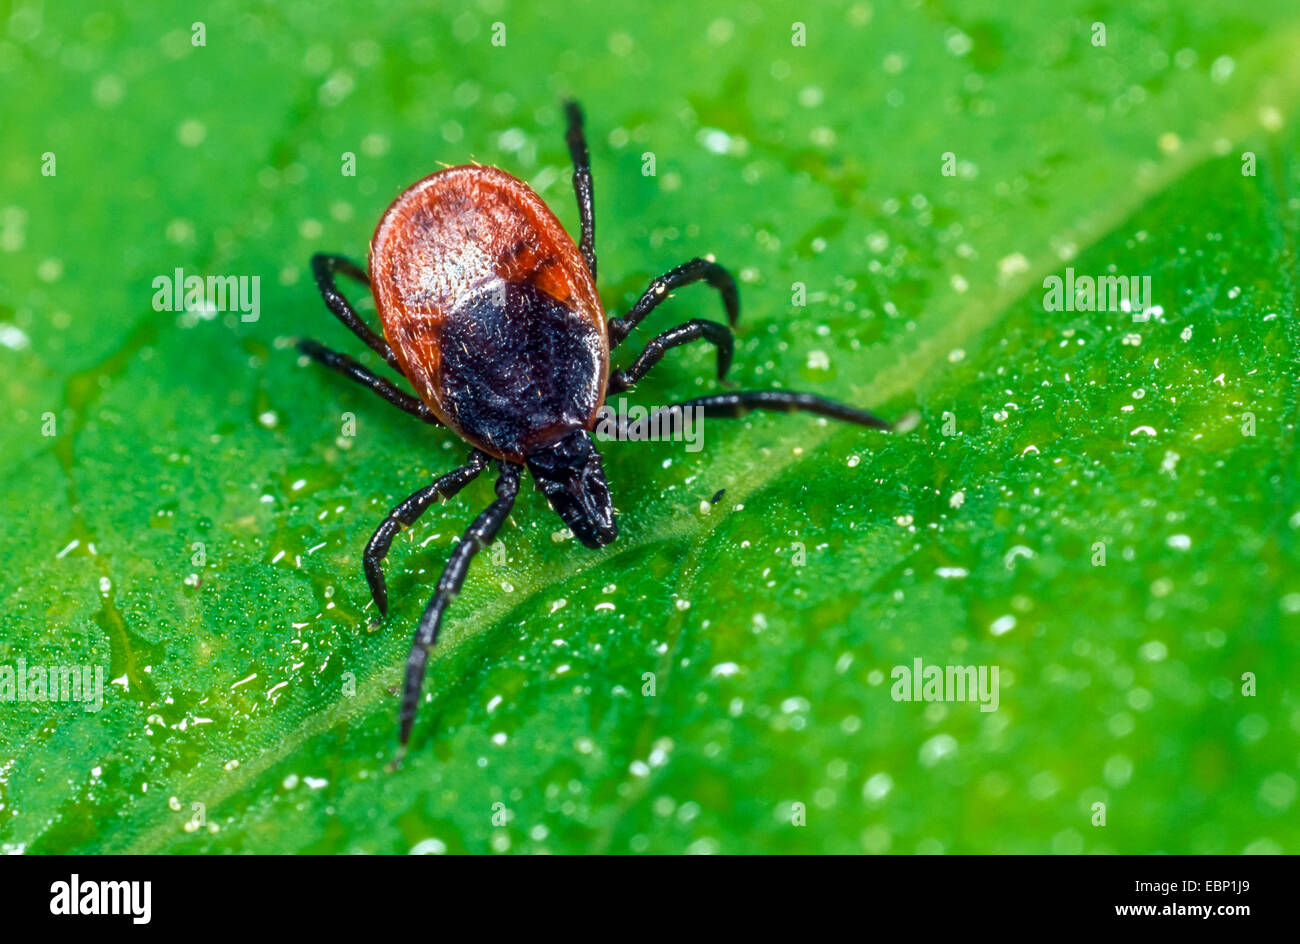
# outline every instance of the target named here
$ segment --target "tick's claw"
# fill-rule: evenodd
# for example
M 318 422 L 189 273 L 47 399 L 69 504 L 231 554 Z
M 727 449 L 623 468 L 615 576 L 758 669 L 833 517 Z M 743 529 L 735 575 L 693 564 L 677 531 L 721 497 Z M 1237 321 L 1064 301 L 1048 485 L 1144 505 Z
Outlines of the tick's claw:
M 372 597 L 381 618 L 386 617 L 388 605 L 386 587 L 382 573 L 378 571 L 377 567 L 372 571 L 368 564 L 366 572 L 367 582 L 371 591 Z

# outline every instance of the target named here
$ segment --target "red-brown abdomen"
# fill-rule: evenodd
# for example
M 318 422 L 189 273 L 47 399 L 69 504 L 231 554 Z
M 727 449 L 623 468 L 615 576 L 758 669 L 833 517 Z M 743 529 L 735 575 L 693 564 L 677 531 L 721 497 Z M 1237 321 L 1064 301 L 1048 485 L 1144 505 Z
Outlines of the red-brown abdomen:
M 372 239 L 369 260 L 371 283 L 385 337 L 419 396 L 449 428 L 492 456 L 518 461 L 576 428 L 592 429 L 604 395 L 609 353 L 605 316 L 592 278 L 579 249 L 541 198 L 520 180 L 496 168 L 473 165 L 449 168 L 425 178 L 405 190 L 385 212 Z

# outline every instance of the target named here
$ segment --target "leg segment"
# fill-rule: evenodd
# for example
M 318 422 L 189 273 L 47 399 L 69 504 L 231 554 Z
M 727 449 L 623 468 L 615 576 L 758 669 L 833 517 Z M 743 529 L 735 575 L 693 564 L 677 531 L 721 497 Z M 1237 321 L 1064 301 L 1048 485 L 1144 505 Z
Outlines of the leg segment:
M 365 324 L 350 303 L 337 287 L 335 281 L 335 273 L 346 275 L 369 287 L 369 278 L 363 270 L 345 257 L 318 253 L 312 256 L 311 266 L 318 288 L 328 308 L 339 320 L 388 363 L 390 367 L 402 372 L 397 360 L 386 341 Z
M 781 390 L 768 390 L 716 394 L 693 399 L 661 408 L 656 414 L 678 412 L 677 422 L 681 421 L 680 413 L 688 408 L 699 409 L 705 417 L 728 418 L 740 417 L 754 409 L 777 410 L 788 412 L 805 411 L 826 417 L 886 431 L 904 431 L 914 425 L 914 414 L 897 423 L 891 423 L 866 411 L 814 395 Z
M 413 525 L 429 506 L 440 499 L 449 499 L 480 474 L 488 466 L 489 456 L 474 449 L 470 454 L 467 464 L 439 478 L 429 485 L 414 493 L 394 508 L 376 530 L 368 543 L 363 556 L 364 572 L 374 600 L 381 616 L 386 616 L 387 608 L 386 584 L 381 565 L 388 553 L 394 538 L 400 531 Z
M 717 373 L 719 381 L 724 379 L 732 360 L 734 341 L 729 327 L 716 322 L 699 319 L 693 319 L 662 334 L 650 341 L 644 350 L 629 368 L 611 373 L 608 387 L 611 392 L 620 392 L 630 389 L 660 360 L 668 349 L 703 338 L 715 345 L 718 353 Z
M 594 219 L 593 188 L 589 154 L 583 127 L 583 115 L 580 107 L 575 101 L 569 100 L 564 105 L 567 122 L 566 140 L 573 164 L 573 182 L 581 220 L 581 237 L 579 248 L 589 268 L 593 280 L 597 279 L 597 262 L 594 245 Z
M 436 641 L 443 613 L 462 587 L 470 563 L 475 554 L 493 540 L 512 507 L 519 488 L 521 466 L 508 462 L 501 462 L 496 488 L 497 498 L 467 529 L 460 543 L 454 548 L 418 626 L 408 659 L 400 715 L 400 743 L 404 749 L 408 741 L 417 709 L 428 656 Z
M 725 268 L 713 261 L 697 258 L 676 267 L 653 281 L 626 316 L 610 320 L 608 325 L 611 347 L 617 347 L 643 318 L 663 301 L 674 289 L 702 280 L 720 291 L 729 322 L 734 328 L 739 314 L 738 294 L 734 280 Z
M 300 339 L 296 347 L 304 354 L 368 388 L 390 403 L 430 424 L 441 425 L 436 415 L 418 398 L 401 390 L 388 380 L 373 373 L 349 356 L 332 350 L 311 339 Z

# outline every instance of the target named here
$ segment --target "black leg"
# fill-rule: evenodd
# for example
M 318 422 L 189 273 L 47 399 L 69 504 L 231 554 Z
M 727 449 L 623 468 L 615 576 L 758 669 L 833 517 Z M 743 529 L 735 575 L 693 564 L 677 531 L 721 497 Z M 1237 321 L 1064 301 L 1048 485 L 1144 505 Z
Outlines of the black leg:
M 903 432 L 915 423 L 914 413 L 897 423 L 891 423 L 866 411 L 815 395 L 781 390 L 768 390 L 716 394 L 697 398 L 661 408 L 656 415 L 693 408 L 701 410 L 704 417 L 740 417 L 754 409 L 777 410 L 788 412 L 804 411 L 834 419 L 882 430 Z M 625 424 L 624 420 L 620 425 L 620 433 Z
M 609 334 L 612 348 L 620 344 L 645 316 L 667 298 L 670 292 L 679 287 L 703 280 L 720 291 L 730 325 L 735 326 L 739 312 L 738 294 L 734 280 L 725 268 L 713 261 L 697 258 L 675 268 L 653 280 L 641 297 L 625 317 L 613 319 L 609 322 Z
M 563 103 L 567 121 L 566 140 L 573 164 L 573 182 L 581 220 L 581 238 L 579 246 L 594 281 L 597 274 L 597 262 L 594 244 L 594 220 L 593 187 L 588 149 L 583 128 L 583 116 L 580 106 L 574 101 L 570 100 Z
M 318 253 L 312 256 L 311 266 L 318 288 L 329 310 L 347 327 L 391 366 L 401 374 L 401 367 L 386 341 L 365 324 L 350 303 L 337 287 L 335 281 L 335 273 L 342 273 L 369 287 L 369 278 L 363 270 L 345 257 Z
M 390 403 L 430 424 L 441 425 L 435 414 L 418 398 L 401 390 L 388 380 L 373 373 L 349 356 L 332 350 L 311 339 L 300 339 L 296 347 L 304 354 L 368 388 Z
M 734 340 L 729 327 L 716 322 L 699 319 L 694 319 L 661 334 L 650 342 L 629 368 L 611 373 L 608 387 L 611 392 L 620 392 L 630 389 L 660 360 L 668 349 L 702 338 L 706 339 L 715 345 L 718 353 L 717 372 L 719 381 L 724 379 L 732 360 Z
M 394 508 L 376 530 L 368 543 L 363 556 L 364 572 L 374 600 L 381 616 L 385 616 L 387 611 L 387 599 L 386 584 L 381 565 L 388 553 L 394 538 L 400 531 L 413 525 L 429 506 L 439 499 L 449 499 L 480 474 L 488 465 L 489 456 L 474 449 L 469 456 L 467 464 L 442 476 L 429 485 L 414 493 Z
M 417 709 L 428 656 L 436 641 L 443 613 L 462 587 L 470 562 L 477 552 L 491 543 L 512 507 L 519 488 L 521 466 L 508 462 L 501 462 L 496 488 L 497 498 L 467 529 L 460 543 L 454 548 L 418 626 L 408 659 L 400 715 L 400 743 L 404 749 L 408 741 Z

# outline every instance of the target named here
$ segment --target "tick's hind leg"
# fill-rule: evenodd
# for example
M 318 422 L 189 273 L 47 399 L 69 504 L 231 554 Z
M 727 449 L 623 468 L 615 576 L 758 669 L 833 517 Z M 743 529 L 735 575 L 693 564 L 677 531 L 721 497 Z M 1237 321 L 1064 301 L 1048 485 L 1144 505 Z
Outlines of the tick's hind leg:
M 435 414 L 419 399 L 395 386 L 392 382 L 373 373 L 349 356 L 332 350 L 311 339 L 300 339 L 297 346 L 302 353 L 366 387 L 390 403 L 430 424 L 441 425 Z
M 489 462 L 489 456 L 474 449 L 470 454 L 467 464 L 442 476 L 429 485 L 415 492 L 393 509 L 375 531 L 367 545 L 363 557 L 364 572 L 373 597 L 381 617 L 387 613 L 387 592 L 382 566 L 395 536 L 402 530 L 413 525 L 429 506 L 440 499 L 450 499 L 482 472 Z
M 573 165 L 573 182 L 581 220 L 581 237 L 579 246 L 594 282 L 597 274 L 597 260 L 594 245 L 594 208 L 593 187 L 589 154 L 584 132 L 582 111 L 577 102 L 570 100 L 564 103 L 567 124 L 566 139 Z
M 738 293 L 734 280 L 727 270 L 715 262 L 700 258 L 696 258 L 675 268 L 653 280 L 641 297 L 625 316 L 610 320 L 608 326 L 611 347 L 615 347 L 624 340 L 643 318 L 669 296 L 674 289 L 702 280 L 717 289 L 721 294 L 729 324 L 735 326 L 739 313 Z
M 811 394 L 780 390 L 766 390 L 715 394 L 697 398 L 661 408 L 658 414 L 697 408 L 706 417 L 740 417 L 754 409 L 777 410 L 788 412 L 805 412 L 881 430 L 902 432 L 915 426 L 916 414 L 910 414 L 898 423 L 892 423 L 864 410 Z
M 703 338 L 715 345 L 718 354 L 717 369 L 718 380 L 723 381 L 732 361 L 734 342 L 731 330 L 723 324 L 701 319 L 694 319 L 661 334 L 651 341 L 628 369 L 611 372 L 608 385 L 609 391 L 617 393 L 630 389 L 660 360 L 668 349 Z
M 402 372 L 396 357 L 385 340 L 364 323 L 351 304 L 338 288 L 335 281 L 335 274 L 340 273 L 350 277 L 368 287 L 370 283 L 367 275 L 360 267 L 343 256 L 317 253 L 311 258 L 311 268 L 319 290 L 329 310 L 348 328 L 398 372 Z
M 508 462 L 501 462 L 496 488 L 497 499 L 469 525 L 461 541 L 454 548 L 418 626 L 408 658 L 400 715 L 400 743 L 404 749 L 408 741 L 417 709 L 428 656 L 436 641 L 443 613 L 462 587 L 470 563 L 477 552 L 491 543 L 511 509 L 519 488 L 521 466 Z

